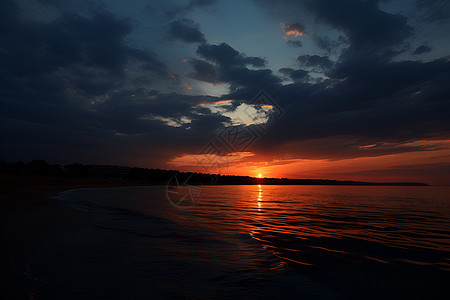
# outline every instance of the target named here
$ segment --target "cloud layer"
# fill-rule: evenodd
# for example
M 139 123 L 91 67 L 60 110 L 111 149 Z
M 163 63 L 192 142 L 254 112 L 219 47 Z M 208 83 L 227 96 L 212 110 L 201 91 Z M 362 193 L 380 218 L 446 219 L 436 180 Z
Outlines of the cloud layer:
M 249 163 L 304 159 L 333 160 L 447 150 L 449 145 L 435 141 L 450 139 L 450 122 L 448 116 L 450 109 L 450 57 L 432 57 L 437 47 L 432 40 L 415 40 L 418 31 L 407 17 L 381 9 L 379 1 L 344 0 L 258 1 L 258 8 L 283 18 L 282 29 L 289 39 L 283 45 L 296 53 L 291 58 L 291 64 L 274 69 L 272 58 L 279 54 L 252 55 L 231 43 L 203 33 L 201 28 L 207 28 L 195 18 L 197 10 L 214 7 L 214 1 L 191 1 L 172 6 L 157 1 L 145 12 L 152 16 L 162 15 L 169 20 L 164 24 L 153 24 L 163 33 L 158 42 L 139 44 L 139 24 L 130 17 L 121 16 L 101 6 L 93 6 L 83 11 L 47 2 L 45 6 L 48 16 L 28 12 L 23 3 L 7 0 L 0 3 L 0 72 L 1 134 L 3 145 L 0 159 L 14 160 L 52 157 L 57 163 L 70 160 L 165 167 L 176 158 L 195 154 L 231 120 L 229 112 L 212 112 L 204 104 L 231 99 L 230 110 L 242 107 L 242 103 L 250 103 L 259 90 L 265 90 L 284 111 L 283 118 L 271 121 L 267 129 L 247 151 L 253 154 L 242 158 Z M 442 9 L 443 1 L 419 1 L 415 1 L 416 19 L 425 24 L 448 24 L 450 16 Z M 305 11 L 316 23 L 307 24 L 297 11 Z M 221 95 L 208 96 L 208 90 L 222 87 Z M 187 47 L 181 49 L 167 47 L 176 40 Z M 390 172 L 399 172 L 406 167 L 393 168 Z M 328 30 L 316 32 L 314 25 Z M 273 27 L 280 29 L 278 20 Z M 242 47 L 246 42 L 235 41 Z

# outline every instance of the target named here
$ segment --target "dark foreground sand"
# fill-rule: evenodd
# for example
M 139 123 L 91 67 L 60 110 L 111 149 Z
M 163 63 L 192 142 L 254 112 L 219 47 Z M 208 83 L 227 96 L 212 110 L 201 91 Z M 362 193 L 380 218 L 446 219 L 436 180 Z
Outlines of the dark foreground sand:
M 31 250 L 38 239 L 53 230 L 74 226 L 82 222 L 86 216 L 75 210 L 64 206 L 56 200 L 50 198 L 50 196 L 65 190 L 86 187 L 104 187 L 146 185 L 160 185 L 164 183 L 98 179 L 54 178 L 53 177 L 21 176 L 0 175 L 0 207 L 1 229 L 1 276 L 0 299 L 29 299 L 35 285 L 34 279 L 27 276 L 27 264 Z

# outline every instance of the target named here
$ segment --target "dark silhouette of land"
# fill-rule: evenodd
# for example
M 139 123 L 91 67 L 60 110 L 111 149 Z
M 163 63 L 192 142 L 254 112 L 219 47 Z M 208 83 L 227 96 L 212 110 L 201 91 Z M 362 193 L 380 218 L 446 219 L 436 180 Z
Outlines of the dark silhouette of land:
M 255 184 L 274 185 L 354 185 L 377 186 L 428 186 L 424 183 L 404 182 L 384 183 L 380 183 L 353 181 L 342 181 L 326 179 L 300 179 L 278 178 L 258 178 L 247 176 L 243 176 L 212 174 L 192 172 L 181 172 L 177 170 L 154 169 L 104 165 L 85 165 L 77 163 L 65 165 L 49 164 L 44 160 L 34 160 L 28 163 L 20 162 L 12 163 L 0 162 L 0 174 L 10 175 L 39 176 L 47 176 L 59 178 L 108 179 L 112 179 L 121 185 L 125 182 L 131 185 L 136 184 L 140 185 L 144 184 L 153 185 L 179 184 L 206 185 L 214 184 L 221 185 L 251 185 Z

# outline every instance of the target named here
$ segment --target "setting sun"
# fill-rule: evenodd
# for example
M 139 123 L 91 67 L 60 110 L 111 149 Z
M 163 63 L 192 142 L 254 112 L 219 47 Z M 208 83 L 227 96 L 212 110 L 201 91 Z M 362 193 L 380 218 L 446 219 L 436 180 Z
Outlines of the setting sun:
M 262 178 L 262 174 L 258 174 L 258 177 L 261 178 Z

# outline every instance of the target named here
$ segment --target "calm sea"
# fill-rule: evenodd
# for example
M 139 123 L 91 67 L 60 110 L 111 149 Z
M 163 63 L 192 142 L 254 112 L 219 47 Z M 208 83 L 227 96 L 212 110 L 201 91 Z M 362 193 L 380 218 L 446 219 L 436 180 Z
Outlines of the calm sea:
M 85 217 L 78 224 L 61 229 L 41 241 L 29 266 L 29 276 L 42 283 L 34 297 L 38 299 L 210 299 L 214 298 L 261 299 L 373 299 L 383 298 L 450 299 L 450 187 L 287 186 L 205 186 L 195 191 L 196 205 L 192 207 L 178 206 L 167 200 L 166 189 L 156 187 L 97 189 L 78 189 L 58 194 L 59 199 L 68 205 L 80 210 Z

